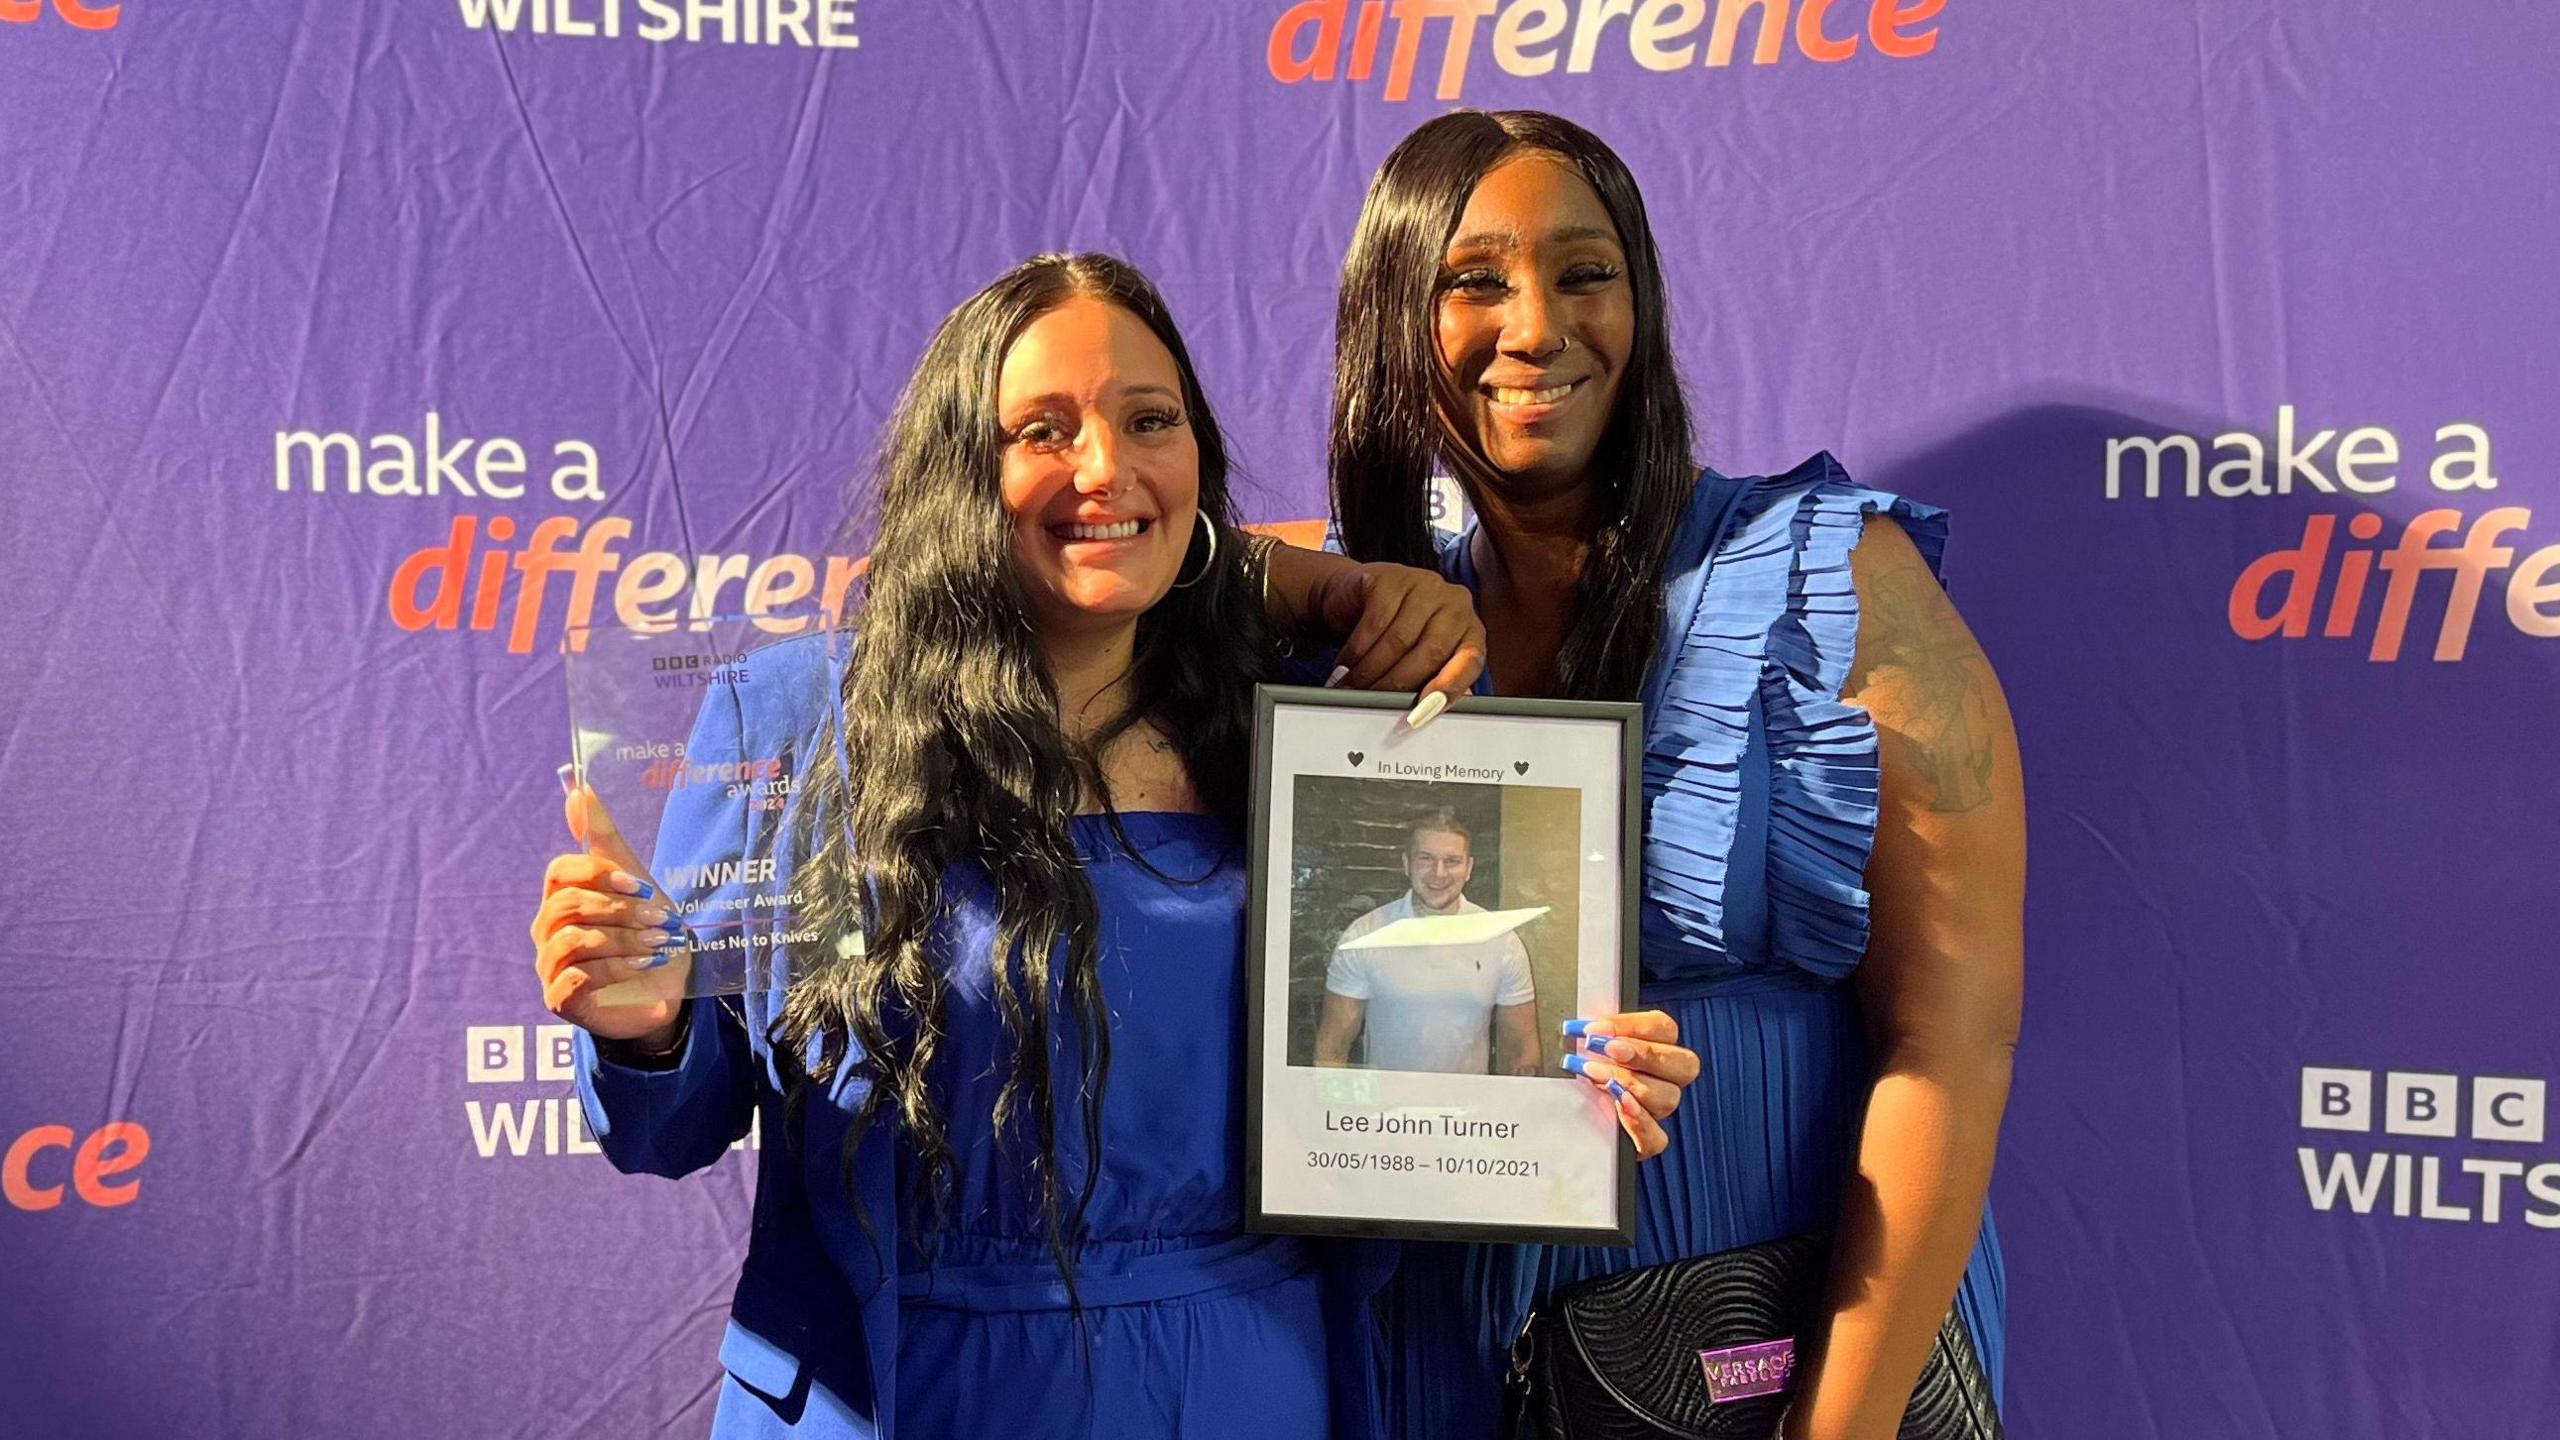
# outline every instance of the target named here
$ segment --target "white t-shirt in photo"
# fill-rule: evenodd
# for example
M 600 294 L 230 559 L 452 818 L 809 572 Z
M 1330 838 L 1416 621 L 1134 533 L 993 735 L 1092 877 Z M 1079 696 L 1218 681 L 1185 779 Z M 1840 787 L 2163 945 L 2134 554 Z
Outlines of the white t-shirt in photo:
M 1495 1007 L 1530 1003 L 1536 998 L 1528 953 L 1516 932 L 1469 944 L 1400 946 L 1333 952 L 1326 974 L 1327 992 L 1364 1002 L 1365 1065 L 1370 1068 L 1472 1074 L 1489 1073 L 1489 1027 Z M 1403 896 L 1358 918 L 1344 931 L 1337 945 L 1358 939 L 1394 921 L 1426 915 L 1409 889 Z M 1461 897 L 1456 913 L 1482 913 L 1483 907 Z

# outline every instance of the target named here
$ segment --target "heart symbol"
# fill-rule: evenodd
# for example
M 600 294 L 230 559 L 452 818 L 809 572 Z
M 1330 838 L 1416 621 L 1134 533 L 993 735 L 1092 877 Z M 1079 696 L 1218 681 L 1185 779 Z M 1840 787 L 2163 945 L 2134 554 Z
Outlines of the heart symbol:
M 1528 773 L 1530 767 L 1529 762 L 1523 761 L 1515 761 L 1514 766 L 1515 772 L 1521 775 Z
M 1361 765 L 1365 759 L 1365 753 L 1356 750 L 1347 752 L 1347 758 L 1350 764 L 1355 768 Z

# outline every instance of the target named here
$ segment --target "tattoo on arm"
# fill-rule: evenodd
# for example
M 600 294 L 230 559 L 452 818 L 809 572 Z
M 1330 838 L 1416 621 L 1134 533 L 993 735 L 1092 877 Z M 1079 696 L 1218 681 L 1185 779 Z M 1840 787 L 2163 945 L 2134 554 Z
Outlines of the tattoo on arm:
M 1914 563 L 1889 563 L 1872 574 L 1864 606 L 1855 686 L 1878 715 L 1879 740 L 1899 768 L 1914 778 L 1934 812 L 1959 814 L 1990 803 L 1997 752 L 1991 708 L 1994 680 L 1988 663 L 1938 584 L 1916 559 Z

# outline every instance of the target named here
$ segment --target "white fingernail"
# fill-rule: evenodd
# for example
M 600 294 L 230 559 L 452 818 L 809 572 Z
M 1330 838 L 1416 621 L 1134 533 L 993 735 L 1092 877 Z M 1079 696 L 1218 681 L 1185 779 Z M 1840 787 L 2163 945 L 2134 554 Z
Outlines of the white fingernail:
M 558 776 L 565 795 L 574 795 L 576 787 L 575 775 L 576 767 L 573 762 L 558 767 Z
M 1323 688 L 1331 688 L 1338 687 L 1347 677 L 1350 672 L 1348 666 L 1336 666 L 1323 683 Z
M 1441 714 L 1448 707 L 1449 701 L 1445 692 L 1434 691 L 1426 695 L 1408 714 L 1404 723 L 1408 731 L 1418 730 Z

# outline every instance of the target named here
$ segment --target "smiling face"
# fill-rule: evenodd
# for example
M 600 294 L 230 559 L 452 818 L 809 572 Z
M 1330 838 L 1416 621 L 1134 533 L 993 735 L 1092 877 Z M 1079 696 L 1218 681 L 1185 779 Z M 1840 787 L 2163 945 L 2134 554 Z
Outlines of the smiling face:
M 1016 566 L 1042 628 L 1131 623 L 1170 591 L 1192 540 L 1199 493 L 1199 452 L 1184 402 L 1180 371 L 1171 353 L 1138 316 L 1106 301 L 1076 296 L 1042 315 L 1016 338 L 1001 367 L 997 399 L 1002 455 L 1002 499 L 1013 517 Z
M 1445 912 L 1458 905 L 1472 870 L 1471 841 L 1466 835 L 1446 830 L 1420 829 L 1413 833 L 1407 855 L 1409 879 L 1415 896 L 1427 910 Z
M 1583 483 L 1608 426 L 1635 341 L 1637 315 L 1621 239 L 1597 192 L 1561 159 L 1543 152 L 1526 152 L 1490 170 L 1471 195 L 1443 258 L 1433 314 L 1449 423 L 1461 440 L 1525 497 L 1553 493 Z

